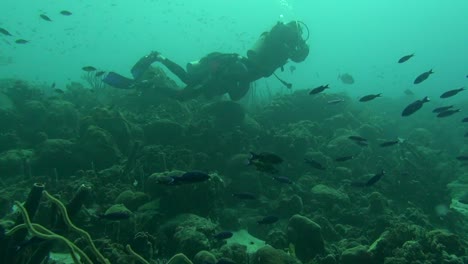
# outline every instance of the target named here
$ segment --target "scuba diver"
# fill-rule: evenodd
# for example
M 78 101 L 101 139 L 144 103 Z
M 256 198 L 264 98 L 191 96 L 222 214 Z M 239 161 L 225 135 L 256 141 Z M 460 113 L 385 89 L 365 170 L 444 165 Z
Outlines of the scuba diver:
M 276 69 L 281 68 L 290 60 L 298 63 L 304 61 L 309 53 L 309 48 L 306 43 L 309 34 L 307 26 L 303 22 L 293 21 L 286 24 L 279 22 L 269 31 L 262 34 L 252 49 L 248 50 L 246 57 L 233 53 L 224 53 L 214 52 L 207 55 L 198 61 L 188 63 L 185 71 L 181 66 L 166 58 L 157 52 L 152 52 L 138 61 L 131 69 L 133 80 L 114 72 L 109 72 L 102 81 L 107 84 L 114 87 L 124 89 L 132 89 L 138 85 L 147 69 L 155 62 L 160 62 L 186 85 L 185 89 L 179 90 L 169 89 L 166 94 L 180 100 L 192 99 L 201 95 L 208 97 L 219 96 L 227 93 L 232 101 L 240 100 L 249 90 L 251 83 L 259 79 L 273 75 L 290 89 L 291 84 L 282 80 L 274 73 Z M 307 29 L 307 38 L 303 38 L 302 25 Z

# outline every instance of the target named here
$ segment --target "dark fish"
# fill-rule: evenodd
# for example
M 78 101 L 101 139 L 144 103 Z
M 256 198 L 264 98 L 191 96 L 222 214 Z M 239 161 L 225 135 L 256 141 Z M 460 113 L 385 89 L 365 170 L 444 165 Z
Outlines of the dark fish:
M 363 147 L 366 147 L 370 144 L 366 141 L 355 141 L 356 144 Z
M 413 54 L 409 54 L 411 55 L 407 55 L 402 57 L 398 60 L 398 63 L 403 63 L 407 61 L 415 55 Z
M 273 179 L 281 183 L 288 184 L 292 184 L 293 182 L 292 180 L 287 177 L 283 176 L 274 176 Z
M 324 91 L 325 89 L 329 89 L 328 83 L 327 85 L 322 85 L 313 89 L 309 92 L 309 95 L 316 94 L 317 94 Z
M 460 92 L 465 90 L 465 88 L 464 87 L 460 87 L 462 88 L 446 91 L 448 92 L 444 92 L 440 97 L 441 98 L 448 98 L 453 96 L 459 93 Z
M 373 176 L 366 182 L 353 182 L 351 185 L 355 187 L 369 187 L 373 185 L 379 181 L 385 174 L 385 172 L 383 169 L 381 172 L 377 173 Z
M 365 183 L 365 186 L 371 186 L 378 182 L 385 174 L 385 172 L 383 169 L 381 172 L 376 174 Z
M 352 155 L 349 155 L 351 156 L 346 156 L 335 158 L 335 161 L 340 162 L 344 162 L 352 159 L 356 156 Z
M 461 122 L 468 122 L 468 117 L 466 117 L 462 119 Z
M 95 75 L 95 77 L 100 77 L 101 76 L 106 72 L 102 71 L 97 71 Z
M 372 100 L 378 97 L 381 97 L 381 93 L 377 94 L 372 94 L 364 96 L 359 99 L 360 102 L 367 102 Z
M 231 238 L 233 235 L 233 233 L 229 231 L 222 231 L 222 232 L 215 234 L 214 237 L 215 238 L 219 240 L 222 240 Z
M 400 143 L 400 140 L 395 140 L 393 141 L 388 141 L 384 142 L 379 145 L 381 147 L 389 147 L 397 144 Z
M 64 94 L 64 91 L 60 89 L 54 89 L 54 93 L 55 92 L 59 94 Z
M 449 110 L 451 108 L 453 108 L 453 105 L 449 105 L 451 106 L 445 106 L 436 108 L 431 112 L 435 113 L 439 113 Z
M 54 81 L 51 86 L 52 89 L 56 87 L 56 83 Z
M 320 163 L 314 160 L 306 159 L 305 160 L 306 164 L 307 164 L 316 169 L 321 170 L 326 170 L 326 168 Z
M 53 21 L 46 15 L 45 14 L 41 14 L 40 17 L 41 18 L 46 21 L 51 22 Z
M 7 36 L 12 36 L 10 32 L 3 28 L 0 28 L 0 33 Z
M 358 142 L 365 142 L 368 140 L 360 136 L 349 136 L 348 139 Z
M 296 69 L 297 68 L 293 65 L 292 64 L 289 68 L 290 72 L 293 73 Z
M 440 118 L 447 117 L 452 115 L 461 111 L 460 109 L 450 109 L 445 111 L 444 111 L 437 114 L 437 117 Z
M 468 155 L 460 155 L 462 156 L 457 156 L 456 159 L 460 161 L 468 161 Z
M 239 193 L 233 193 L 232 196 L 239 199 L 246 200 L 255 200 L 257 199 L 256 195 L 255 195 L 252 193 L 245 192 L 241 192 Z
M 21 39 L 17 39 L 15 42 L 15 43 L 20 44 L 25 44 L 30 42 L 27 40 Z
M 82 71 L 83 70 L 87 72 L 90 72 L 98 70 L 94 67 L 92 66 L 84 66 L 86 67 L 82 67 Z
M 59 13 L 65 16 L 69 16 L 73 14 L 69 11 L 65 10 L 64 10 Z
M 403 111 L 401 115 L 405 117 L 413 114 L 420 109 L 423 105 L 425 103 L 430 101 L 430 99 L 426 96 L 421 100 L 417 100 L 414 102 L 408 105 Z
M 256 222 L 259 224 L 265 225 L 272 224 L 278 221 L 279 219 L 278 217 L 274 216 L 267 216 L 262 219 Z
M 169 184 L 175 185 L 182 184 L 186 184 L 202 182 L 206 181 L 210 179 L 209 175 L 203 172 L 193 171 L 189 172 L 187 172 L 179 176 L 171 176 L 172 180 Z
M 258 154 L 251 152 L 250 153 L 250 157 L 248 161 L 249 161 L 250 164 L 253 161 L 259 161 L 263 163 L 276 164 L 282 163 L 283 161 L 283 159 L 274 153 L 264 152 Z
M 354 77 L 347 73 L 344 74 L 340 75 L 339 74 L 338 79 L 340 79 L 343 83 L 348 84 L 353 84 L 355 82 Z
M 103 214 L 98 215 L 99 218 L 111 221 L 119 221 L 128 219 L 131 217 L 131 213 L 130 212 L 122 211 L 120 212 L 115 212 Z
M 430 75 L 434 73 L 431 68 L 431 70 L 428 71 L 421 74 L 414 80 L 414 84 L 418 84 L 426 80 Z
M 331 100 L 326 103 L 328 104 L 336 104 L 346 101 L 343 99 L 334 99 L 336 100 Z
M 464 137 L 468 137 L 468 133 L 467 131 L 464 135 Z

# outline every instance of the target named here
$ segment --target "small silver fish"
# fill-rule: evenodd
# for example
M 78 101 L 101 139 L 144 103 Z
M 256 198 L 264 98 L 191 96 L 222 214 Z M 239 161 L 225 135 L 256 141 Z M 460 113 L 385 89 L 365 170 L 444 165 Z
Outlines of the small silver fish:
M 336 99 L 334 100 L 330 100 L 326 103 L 329 104 L 336 104 L 346 101 L 343 99 Z

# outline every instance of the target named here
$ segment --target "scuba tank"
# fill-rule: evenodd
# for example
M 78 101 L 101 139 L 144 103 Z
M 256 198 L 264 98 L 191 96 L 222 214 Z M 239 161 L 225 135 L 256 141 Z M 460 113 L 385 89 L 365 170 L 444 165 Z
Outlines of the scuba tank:
M 247 51 L 247 56 L 248 58 L 253 60 L 257 60 L 259 56 L 261 56 L 262 53 L 265 49 L 266 37 L 268 33 L 269 32 L 265 32 L 261 34 L 259 39 L 257 40 L 252 48 Z

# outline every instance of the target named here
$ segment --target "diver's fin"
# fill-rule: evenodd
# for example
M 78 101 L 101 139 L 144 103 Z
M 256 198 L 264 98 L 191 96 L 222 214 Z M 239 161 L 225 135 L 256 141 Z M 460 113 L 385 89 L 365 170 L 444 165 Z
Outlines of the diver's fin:
M 110 72 L 101 80 L 105 83 L 115 88 L 124 89 L 132 89 L 135 82 L 133 79 L 130 79 L 119 74 L 114 72 Z

